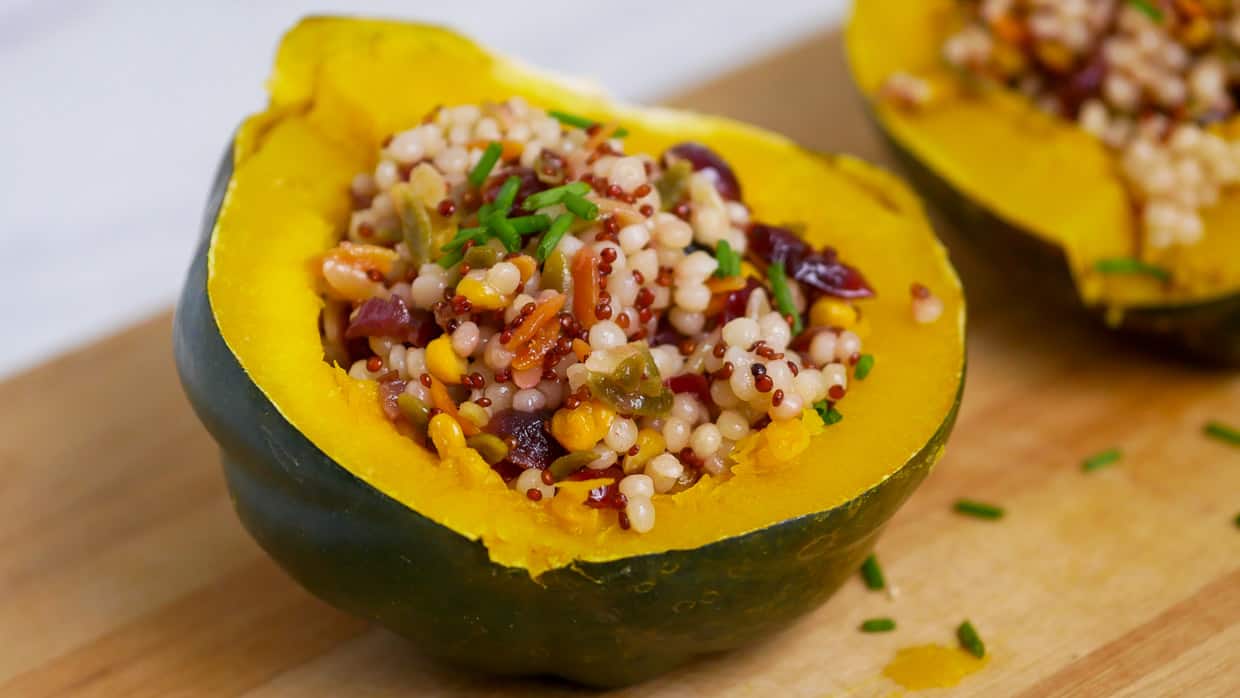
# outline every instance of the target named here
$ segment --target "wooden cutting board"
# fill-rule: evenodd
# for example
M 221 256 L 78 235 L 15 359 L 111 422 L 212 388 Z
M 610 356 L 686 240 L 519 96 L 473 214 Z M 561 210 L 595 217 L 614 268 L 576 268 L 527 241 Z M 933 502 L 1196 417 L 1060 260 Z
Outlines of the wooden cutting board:
M 1198 369 L 1137 350 L 1065 311 L 1038 303 L 1036 287 L 1016 288 L 954 244 L 971 302 L 969 376 L 961 417 L 943 462 L 890 526 L 877 546 L 895 597 L 850 584 L 822 609 L 767 643 L 696 664 L 618 696 L 888 696 L 905 692 L 882 672 L 900 648 L 931 643 L 953 646 L 955 625 L 969 617 L 988 643 L 989 660 L 957 686 L 954 695 L 1240 695 L 1240 532 L 1231 521 L 1240 511 L 1240 449 L 1201 436 L 1207 418 L 1240 423 L 1240 376 Z M 435 665 L 386 632 L 345 616 L 301 592 L 248 538 L 234 517 L 216 463 L 216 450 L 183 399 L 171 361 L 169 315 L 165 314 L 0 384 L 0 641 L 0 694 L 25 697 L 51 695 L 460 696 L 571 695 L 580 690 L 557 683 L 501 680 L 466 675 Z M 847 151 L 886 162 L 845 75 L 838 35 L 823 36 L 668 101 L 673 104 L 730 114 L 786 133 L 818 149 Z M 1003 504 L 1008 516 L 994 523 L 954 515 L 950 504 L 962 495 Z M 1084 475 L 1081 458 L 1114 445 L 1124 449 L 1121 463 Z M 891 615 L 900 625 L 895 633 L 867 636 L 854 630 L 862 618 Z

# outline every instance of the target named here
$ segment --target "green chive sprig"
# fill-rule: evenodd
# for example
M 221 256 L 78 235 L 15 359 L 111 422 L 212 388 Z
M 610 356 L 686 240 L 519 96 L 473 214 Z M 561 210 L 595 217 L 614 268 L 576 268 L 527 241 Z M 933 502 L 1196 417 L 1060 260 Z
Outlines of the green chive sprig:
M 724 278 L 741 275 L 741 261 L 740 257 L 733 249 L 726 239 L 718 242 L 715 253 L 715 256 L 718 263 L 718 267 L 714 273 L 715 277 Z
M 1240 446 L 1240 429 L 1236 429 L 1217 421 L 1209 421 L 1203 428 L 1203 432 L 1208 436 L 1236 446 Z
M 498 142 L 493 141 L 487 145 L 481 157 L 478 162 L 468 175 L 468 180 L 471 185 L 476 188 L 481 187 L 499 159 L 502 153 L 502 145 Z
M 522 216 L 508 219 L 508 223 L 512 225 L 516 232 L 521 235 L 527 235 L 532 234 L 546 230 L 551 226 L 552 221 L 549 216 L 541 214 L 536 214 L 532 215 Z
M 868 376 L 874 365 L 875 360 L 872 354 L 862 354 L 857 363 L 854 370 L 854 375 L 857 380 L 863 380 Z
M 520 236 L 510 221 L 498 210 L 489 215 L 485 221 L 487 227 L 495 237 L 499 239 L 509 252 L 517 252 L 521 247 L 521 241 Z
M 462 248 L 466 242 L 472 240 L 478 244 L 482 244 L 486 242 L 487 227 L 481 227 L 460 228 L 451 240 L 440 248 L 444 252 L 453 252 Z
M 582 129 L 587 129 L 598 124 L 599 122 L 577 115 L 557 110 L 548 110 L 547 114 L 561 123 L 565 125 Z M 629 133 L 625 128 L 618 128 L 611 136 L 617 138 L 625 138 Z
M 792 332 L 794 336 L 800 334 L 803 328 L 803 323 L 799 313 L 797 312 L 788 283 L 785 267 L 783 261 L 777 261 L 768 266 L 768 278 L 771 284 L 773 294 L 781 314 L 792 317 Z
M 983 642 L 971 622 L 965 619 L 958 627 L 956 633 L 961 647 L 979 659 L 985 657 L 985 647 Z
M 1099 272 L 1107 274 L 1136 274 L 1150 276 L 1162 282 L 1168 282 L 1171 278 L 1171 272 L 1165 268 L 1150 264 L 1137 259 L 1120 257 L 1114 258 L 1101 259 L 1095 262 L 1095 269 Z
M 973 500 L 965 499 L 959 499 L 954 503 L 953 508 L 956 512 L 962 514 L 988 520 L 998 520 L 1004 516 L 1004 510 L 997 506 Z
M 860 571 L 863 579 L 867 587 L 871 590 L 881 590 L 885 588 L 885 580 L 884 575 L 875 555 L 871 554 L 863 563 Z
M 889 632 L 895 630 L 896 624 L 893 619 L 886 617 L 868 619 L 862 622 L 859 628 L 861 632 L 870 633 L 880 633 Z
M 536 260 L 544 263 L 566 233 L 574 220 L 574 216 L 570 213 L 564 213 L 557 216 L 546 233 L 540 241 L 536 249 Z
M 572 213 L 581 219 L 589 221 L 597 218 L 598 214 L 598 206 L 579 195 L 571 193 L 566 193 L 562 200 L 566 208 Z
M 1120 460 L 1122 454 L 1118 448 L 1111 448 L 1090 456 L 1083 461 L 1081 467 L 1084 472 L 1091 472 L 1102 468 L 1112 464 Z
M 1161 23 L 1164 15 L 1160 9 L 1147 0 L 1127 0 L 1128 4 L 1144 14 L 1156 23 Z
M 523 204 L 523 208 L 528 211 L 533 211 L 561 203 L 568 194 L 583 196 L 590 191 L 590 186 L 583 182 L 573 182 L 532 194 L 526 198 Z
M 824 400 L 813 404 L 813 407 L 826 426 L 829 426 L 838 423 L 843 419 L 843 415 L 831 404 Z

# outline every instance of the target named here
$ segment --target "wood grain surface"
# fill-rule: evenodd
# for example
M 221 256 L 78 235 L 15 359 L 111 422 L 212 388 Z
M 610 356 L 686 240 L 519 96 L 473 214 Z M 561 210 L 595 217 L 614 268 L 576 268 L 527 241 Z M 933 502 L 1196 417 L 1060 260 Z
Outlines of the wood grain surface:
M 618 696 L 886 696 L 903 692 L 881 672 L 899 648 L 926 643 L 954 644 L 954 626 L 969 617 L 988 643 L 989 663 L 950 692 L 954 695 L 1091 696 L 1240 695 L 1240 532 L 1231 521 L 1240 510 L 1240 449 L 1201 436 L 1207 418 L 1240 422 L 1240 376 L 1192 367 L 1142 351 L 1089 325 L 1077 313 L 1038 302 L 1036 286 L 1014 284 L 955 244 L 954 257 L 966 281 L 971 305 L 969 376 L 960 422 L 940 467 L 891 524 L 877 549 L 897 594 L 872 593 L 856 582 L 792 629 L 759 646 L 702 661 Z M 577 695 L 578 689 L 554 682 L 498 680 L 459 673 L 433 664 L 392 635 L 332 610 L 298 588 L 250 541 L 232 514 L 212 444 L 181 395 L 170 357 L 170 322 L 166 314 L 0 384 L 0 664 L 0 695 L 30 697 L 58 695 L 445 696 Z M 824 35 L 671 100 L 672 104 L 725 113 L 785 132 L 815 148 L 844 151 L 887 162 L 845 76 L 838 36 Z M 951 513 L 951 503 L 962 495 L 1001 503 L 1008 513 L 1000 522 L 980 521 Z M 1112 445 L 1124 449 L 1120 464 L 1088 474 L 1080 472 L 1081 458 Z M 854 629 L 863 618 L 881 615 L 898 619 L 895 633 L 863 636 Z

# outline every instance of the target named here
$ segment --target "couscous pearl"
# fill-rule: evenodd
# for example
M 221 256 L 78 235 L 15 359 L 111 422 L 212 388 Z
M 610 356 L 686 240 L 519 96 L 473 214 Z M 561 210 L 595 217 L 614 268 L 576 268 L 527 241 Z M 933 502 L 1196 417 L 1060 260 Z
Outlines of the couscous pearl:
M 708 474 L 715 476 L 723 474 L 727 468 L 725 459 L 718 453 L 704 459 L 702 465 L 702 469 Z M 731 444 L 724 444 L 720 449 L 720 452 L 731 451 Z
M 451 145 L 449 149 L 461 148 L 462 152 L 464 152 L 463 146 L 471 140 L 471 131 L 468 125 L 464 124 L 455 124 L 448 132 L 447 140 Z M 446 171 L 451 171 L 444 168 L 440 168 Z
M 491 383 L 484 391 L 484 396 L 492 401 L 492 408 L 497 410 L 504 409 L 511 407 L 516 388 L 509 383 L 499 384 Z
M 734 410 L 724 409 L 720 414 L 716 422 L 717 429 L 721 437 L 734 441 L 738 441 L 746 436 L 750 430 L 749 421 L 739 412 Z
M 631 530 L 640 533 L 644 533 L 653 529 L 655 521 L 655 511 L 652 503 L 649 498 L 635 498 L 629 500 L 626 505 L 625 511 Z
M 517 296 L 509 307 L 505 311 L 505 322 L 512 322 L 523 307 L 530 303 L 534 302 L 534 298 L 528 294 L 522 293 Z
M 935 322 L 941 315 L 944 310 L 942 300 L 935 296 L 931 296 L 927 298 L 915 299 L 912 305 L 914 320 L 919 323 L 926 324 Z
M 847 361 L 855 354 L 860 352 L 862 345 L 860 337 L 850 330 L 845 330 L 839 334 L 836 346 L 836 358 L 841 361 Z
M 697 312 L 689 311 L 681 307 L 675 307 L 669 313 L 669 320 L 672 326 L 683 335 L 692 336 L 699 334 L 703 330 L 706 320 L 706 316 L 701 312 Z
M 535 388 L 520 389 L 513 395 L 512 402 L 512 408 L 517 411 L 522 412 L 535 412 L 542 409 L 546 406 L 546 398 L 544 394 Z
M 772 405 L 769 411 L 769 415 L 774 419 L 786 420 L 795 418 L 800 415 L 804 404 L 799 394 L 793 393 L 786 393 L 778 405 Z
M 406 370 L 405 355 L 407 351 L 406 347 L 402 344 L 396 344 L 391 349 L 388 356 L 387 365 L 397 370 L 401 378 L 407 378 L 408 375 Z
M 837 385 L 847 387 L 847 369 L 843 363 L 832 363 L 825 366 L 821 372 L 828 388 Z
M 682 249 L 689 245 L 693 239 L 693 230 L 690 225 L 674 215 L 666 212 L 656 213 L 655 222 L 654 237 L 660 246 L 667 248 Z
M 741 400 L 747 402 L 755 398 L 758 394 L 754 382 L 754 378 L 748 370 L 734 370 L 729 381 L 730 386 L 734 394 Z
M 390 188 L 399 181 L 399 173 L 397 163 L 391 160 L 384 159 L 377 164 L 374 177 L 375 183 L 379 189 L 386 190 Z
M 385 357 L 390 353 L 391 349 L 395 344 L 395 340 L 388 337 L 383 337 L 373 336 L 368 338 L 368 345 L 372 353 L 378 356 Z
M 693 432 L 690 442 L 690 446 L 695 454 L 700 458 L 705 458 L 713 455 L 719 450 L 722 439 L 721 433 L 715 424 L 708 422 L 698 426 Z
M 770 346 L 778 350 L 784 349 L 791 340 L 791 329 L 785 319 L 776 312 L 765 314 L 759 322 L 761 337 Z
M 620 482 L 618 488 L 620 492 L 630 499 L 649 499 L 655 492 L 653 480 L 642 472 L 625 476 Z
M 723 327 L 722 338 L 728 344 L 735 347 L 747 348 L 753 345 L 761 336 L 761 331 L 758 323 L 753 319 L 746 317 L 739 317 L 730 321 Z
M 814 337 L 810 344 L 809 353 L 809 357 L 812 362 L 819 365 L 824 365 L 831 362 L 835 357 L 837 341 L 837 335 L 832 331 L 820 331 Z
M 817 401 L 825 394 L 822 375 L 817 369 L 802 369 L 793 380 L 794 388 L 805 402 L 810 403 Z
M 512 382 L 519 388 L 533 388 L 537 386 L 541 379 L 542 371 L 542 366 L 536 366 L 529 368 L 512 372 Z
M 616 323 L 609 320 L 604 320 L 596 323 L 589 329 L 589 342 L 592 350 L 607 350 L 625 345 L 628 341 L 624 332 Z
M 542 499 L 548 499 L 554 496 L 556 491 L 554 486 L 545 484 L 542 479 L 542 470 L 534 468 L 530 468 L 523 471 L 518 477 L 515 484 L 515 489 L 522 494 L 526 494 L 530 490 L 538 490 L 542 496 Z
M 644 249 L 630 256 L 628 265 L 631 270 L 639 273 L 649 282 L 653 282 L 657 275 L 658 271 L 658 260 L 657 253 L 652 249 Z
M 667 450 L 673 452 L 678 452 L 687 446 L 691 435 L 691 426 L 683 420 L 673 417 L 666 420 L 664 424 L 662 432 Z
M 650 239 L 650 232 L 645 225 L 640 223 L 626 226 L 619 231 L 617 239 L 622 250 L 627 254 L 633 254 L 643 249 Z
M 592 470 L 605 470 L 616 462 L 618 458 L 617 452 L 601 444 L 593 447 L 593 452 L 597 454 L 597 458 L 587 463 L 587 467 Z
M 652 459 L 645 468 L 645 473 L 652 479 L 656 492 L 664 493 L 674 488 L 684 471 L 684 467 L 676 456 L 671 453 L 664 453 Z
M 608 447 L 617 452 L 626 452 L 636 443 L 638 436 L 638 429 L 636 424 L 632 419 L 618 417 L 613 420 L 604 441 Z
M 675 269 L 675 275 L 678 281 L 685 282 L 703 282 L 713 274 L 718 267 L 718 262 L 713 256 L 703 251 L 698 250 L 686 256 Z
M 453 145 L 445 149 L 435 156 L 434 161 L 435 166 L 443 172 L 448 175 L 464 173 L 468 165 L 468 154 L 464 147 L 457 145 Z
M 699 401 L 693 395 L 686 393 L 680 393 L 674 395 L 672 407 L 670 413 L 673 418 L 679 419 L 691 425 L 695 423 L 699 408 Z
M 674 293 L 674 300 L 677 305 L 688 311 L 701 313 L 706 310 L 709 304 L 711 296 L 709 288 L 700 283 L 690 284 L 677 287 Z
M 484 362 L 493 370 L 498 371 L 507 368 L 511 363 L 514 357 L 513 352 L 507 350 L 499 340 L 499 335 L 494 335 L 487 343 L 484 352 Z
M 380 372 L 372 372 L 368 370 L 367 364 L 367 360 L 358 360 L 353 363 L 348 372 L 349 376 L 357 380 L 376 380 Z
M 647 179 L 643 162 L 638 157 L 626 156 L 616 160 L 612 166 L 609 177 L 611 183 L 618 185 L 624 192 L 631 192 L 646 182 Z
M 513 264 L 505 261 L 501 261 L 490 268 L 486 273 L 486 283 L 501 294 L 506 296 L 514 293 L 521 282 L 520 270 Z
M 387 152 L 399 163 L 408 164 L 416 163 L 425 156 L 422 134 L 415 130 L 409 130 L 396 135 L 387 148 Z
M 473 321 L 466 321 L 460 325 L 452 335 L 452 347 L 457 354 L 463 357 L 467 357 L 473 354 L 477 349 L 480 343 L 480 332 L 478 326 Z
M 654 347 L 650 350 L 660 375 L 663 376 L 673 376 L 678 374 L 683 371 L 684 359 L 675 347 L 663 345 Z
M 498 124 L 495 120 L 489 117 L 478 119 L 474 126 L 474 139 L 490 141 L 499 140 L 501 136 Z
M 695 233 L 695 239 L 705 244 L 713 246 L 726 234 L 730 227 L 730 221 L 726 213 L 722 208 L 710 207 L 695 208 L 692 215 L 692 223 Z
M 710 395 L 713 402 L 718 406 L 722 408 L 728 408 L 737 405 L 739 402 L 727 381 L 718 380 L 712 382 L 710 388 Z

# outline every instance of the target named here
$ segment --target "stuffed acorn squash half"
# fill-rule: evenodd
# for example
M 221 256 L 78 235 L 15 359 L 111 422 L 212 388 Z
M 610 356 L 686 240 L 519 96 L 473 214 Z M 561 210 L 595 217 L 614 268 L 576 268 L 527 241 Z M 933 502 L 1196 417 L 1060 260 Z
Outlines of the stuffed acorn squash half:
M 271 105 L 242 124 L 222 168 L 175 320 L 175 356 L 189 399 L 221 447 L 226 478 L 240 518 L 262 547 L 299 582 L 328 602 L 407 636 L 426 654 L 475 669 L 510 675 L 557 675 L 591 685 L 622 686 L 767 635 L 821 604 L 858 568 L 883 526 L 938 459 L 955 418 L 964 378 L 964 308 L 961 287 L 915 198 L 895 179 L 854 159 L 811 153 L 776 135 L 717 117 L 623 106 L 501 58 L 447 30 L 415 24 L 322 18 L 306 20 L 284 37 L 269 84 Z
M 1021 277 L 1037 293 L 1077 298 L 1113 325 L 1178 345 L 1190 355 L 1231 364 L 1240 363 L 1240 153 L 1235 114 L 1240 87 L 1240 14 L 1228 3 L 1157 0 L 1101 0 L 1094 2 L 1003 0 L 919 0 L 901 3 L 855 2 L 845 39 L 850 68 L 880 127 L 920 188 L 1002 265 L 1032 272 Z

